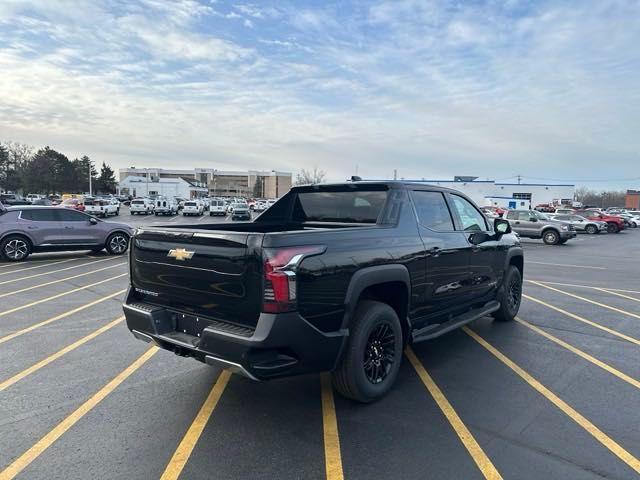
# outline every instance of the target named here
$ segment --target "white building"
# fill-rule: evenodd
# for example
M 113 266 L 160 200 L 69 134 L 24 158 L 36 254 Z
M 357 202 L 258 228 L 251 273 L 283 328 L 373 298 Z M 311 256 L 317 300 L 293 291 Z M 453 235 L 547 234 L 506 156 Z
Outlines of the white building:
M 167 178 L 144 176 L 137 176 L 129 175 L 119 182 L 118 191 L 120 195 L 130 195 L 134 197 L 153 196 L 178 197 L 188 199 L 206 196 L 208 192 L 208 188 L 204 184 L 180 177 L 174 178 Z
M 575 185 L 567 184 L 509 183 L 502 183 L 491 180 L 476 180 L 471 177 L 458 177 L 462 179 L 450 180 L 407 180 L 436 185 L 461 191 L 469 197 L 480 206 L 488 206 L 494 204 L 507 207 L 510 199 L 517 200 L 517 208 L 530 204 L 532 208 L 539 204 L 556 202 L 569 203 L 574 200 Z
M 255 196 L 269 198 L 279 198 L 291 189 L 292 183 L 292 173 L 273 170 L 267 171 L 248 170 L 244 171 L 226 171 L 209 168 L 181 169 L 146 168 L 131 168 L 119 169 L 120 184 L 123 189 L 127 186 L 128 178 L 149 178 L 150 182 L 162 182 L 181 179 L 207 187 L 211 195 L 234 196 Z

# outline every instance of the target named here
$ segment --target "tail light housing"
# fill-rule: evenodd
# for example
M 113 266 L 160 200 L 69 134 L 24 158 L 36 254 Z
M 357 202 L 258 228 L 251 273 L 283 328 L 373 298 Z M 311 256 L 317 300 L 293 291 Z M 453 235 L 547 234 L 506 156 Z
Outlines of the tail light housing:
M 294 246 L 278 248 L 264 248 L 264 276 L 263 303 L 262 312 L 277 313 L 293 311 L 297 310 L 297 294 L 296 269 L 303 259 L 310 256 L 322 254 L 326 250 L 326 246 Z

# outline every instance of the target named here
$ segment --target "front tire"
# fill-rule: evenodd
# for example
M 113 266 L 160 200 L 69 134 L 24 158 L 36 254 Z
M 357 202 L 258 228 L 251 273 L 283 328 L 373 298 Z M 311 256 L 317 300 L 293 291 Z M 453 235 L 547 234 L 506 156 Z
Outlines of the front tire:
M 522 294 L 522 277 L 519 270 L 512 264 L 507 271 L 504 280 L 503 285 L 496 299 L 500 302 L 500 309 L 492 314 L 493 318 L 497 321 L 502 322 L 512 321 L 518 313 L 520 306 Z
M 129 237 L 126 233 L 116 232 L 109 235 L 106 241 L 105 246 L 108 253 L 112 255 L 122 255 L 127 251 L 129 243 Z
M 619 226 L 615 223 L 612 222 L 607 224 L 607 232 L 610 233 L 619 233 L 620 231 L 620 230 Z
M 593 235 L 598 233 L 598 228 L 594 225 L 587 225 L 585 228 L 586 233 L 589 234 Z
M 548 230 L 543 233 L 543 242 L 548 245 L 555 245 L 559 243 L 560 239 L 560 237 L 558 233 L 554 230 Z
M 15 262 L 23 261 L 30 255 L 32 246 L 30 241 L 27 238 L 20 235 L 10 235 L 1 242 L 0 247 L 0 256 L 10 261 Z
M 402 328 L 396 312 L 387 304 L 375 301 L 366 300 L 359 303 L 352 324 L 346 349 L 333 376 L 333 384 L 337 391 L 346 397 L 362 403 L 369 403 L 382 397 L 390 390 L 397 378 L 402 358 L 403 348 Z

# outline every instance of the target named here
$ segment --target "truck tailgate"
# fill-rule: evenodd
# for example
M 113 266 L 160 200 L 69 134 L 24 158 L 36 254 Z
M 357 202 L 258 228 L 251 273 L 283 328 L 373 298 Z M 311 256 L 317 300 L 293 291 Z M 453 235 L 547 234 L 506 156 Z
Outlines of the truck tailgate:
M 131 271 L 132 285 L 138 296 L 146 302 L 179 311 L 254 328 L 260 314 L 262 299 L 262 262 L 259 249 L 264 234 L 256 233 L 176 230 L 146 229 L 137 232 L 131 247 Z

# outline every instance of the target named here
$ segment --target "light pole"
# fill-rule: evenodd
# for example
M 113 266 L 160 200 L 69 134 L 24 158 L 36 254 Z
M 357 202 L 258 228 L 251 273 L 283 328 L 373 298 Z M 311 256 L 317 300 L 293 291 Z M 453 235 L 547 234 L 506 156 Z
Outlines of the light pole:
M 90 159 L 88 163 L 89 167 L 89 195 L 91 198 L 92 194 L 92 162 Z

